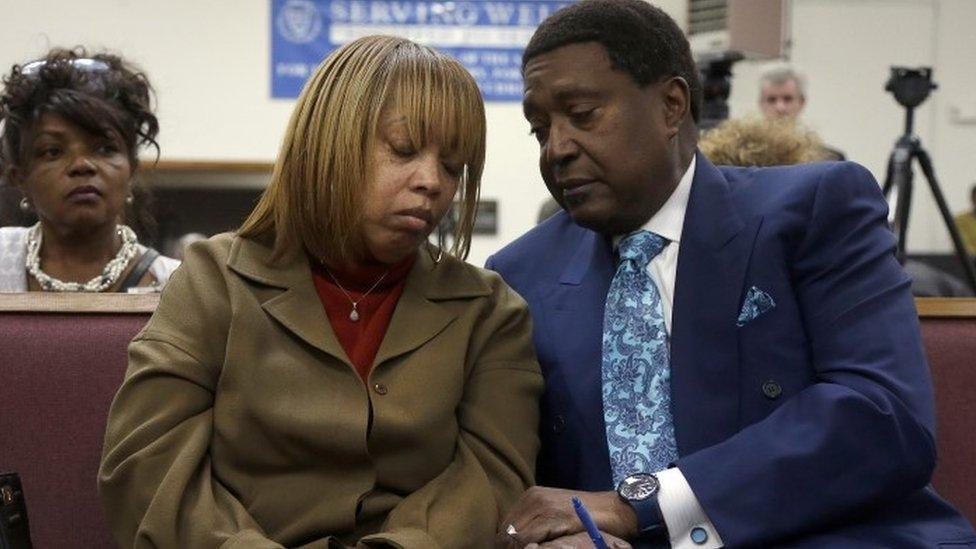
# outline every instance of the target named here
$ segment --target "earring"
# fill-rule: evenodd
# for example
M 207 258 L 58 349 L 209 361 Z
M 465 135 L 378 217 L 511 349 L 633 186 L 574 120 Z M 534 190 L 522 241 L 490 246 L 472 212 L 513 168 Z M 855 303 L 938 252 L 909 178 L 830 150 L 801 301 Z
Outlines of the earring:
M 446 245 L 446 228 L 438 227 L 437 236 L 437 244 L 439 252 L 435 260 L 435 265 L 440 262 L 443 256 Z M 453 206 L 448 214 L 449 215 L 453 215 Z M 452 227 L 454 224 L 452 222 Z
M 436 257 L 432 254 L 432 244 L 428 241 L 426 246 L 428 255 L 432 260 L 436 266 L 440 263 L 443 257 L 443 247 L 438 247 L 438 253 Z
M 19 208 L 20 208 L 22 212 L 26 213 L 30 212 L 31 208 L 31 206 L 29 201 L 26 196 L 25 198 L 24 196 L 19 203 Z
M 125 203 L 130 206 L 134 203 L 134 199 L 133 195 L 129 194 L 125 199 Z

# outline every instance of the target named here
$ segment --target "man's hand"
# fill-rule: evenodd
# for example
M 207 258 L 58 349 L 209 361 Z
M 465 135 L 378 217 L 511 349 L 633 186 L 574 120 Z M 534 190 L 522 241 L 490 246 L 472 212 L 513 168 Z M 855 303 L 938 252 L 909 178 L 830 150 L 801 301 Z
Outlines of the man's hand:
M 588 540 L 583 526 L 573 508 L 571 498 L 575 495 L 582 500 L 600 530 L 619 538 L 628 539 L 637 534 L 637 518 L 632 508 L 613 491 L 603 492 L 581 492 L 545 487 L 533 487 L 526 491 L 501 523 L 495 545 L 500 548 L 521 548 L 533 543 L 539 544 L 583 532 L 582 540 Z M 507 533 L 510 526 L 516 531 L 514 535 Z
M 594 543 L 585 532 L 579 533 L 538 544 L 533 543 L 527 546 L 526 549 L 593 549 Z M 606 543 L 609 549 L 632 549 L 632 545 L 623 540 L 605 532 L 601 532 Z

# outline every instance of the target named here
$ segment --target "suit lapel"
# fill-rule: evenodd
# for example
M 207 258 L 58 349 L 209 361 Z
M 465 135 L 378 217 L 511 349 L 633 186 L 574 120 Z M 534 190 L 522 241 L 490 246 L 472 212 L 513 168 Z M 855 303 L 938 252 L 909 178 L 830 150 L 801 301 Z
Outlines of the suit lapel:
M 607 291 L 613 274 L 613 257 L 611 244 L 608 239 L 592 231 L 577 228 L 581 235 L 573 255 L 545 296 L 544 319 L 534 318 L 536 322 L 545 321 L 549 333 L 545 349 L 539 349 L 541 363 L 555 362 L 546 366 L 547 399 L 559 399 L 550 403 L 567 414 L 566 421 L 572 422 L 579 455 L 573 457 L 579 468 L 580 481 L 589 489 L 604 489 L 612 484 L 603 412 L 602 391 L 602 347 L 603 315 Z M 555 361 L 548 360 L 546 355 L 555 357 Z
M 683 456 L 722 440 L 739 430 L 739 364 L 736 320 L 742 298 L 744 279 L 751 252 L 761 221 L 760 217 L 743 222 L 734 207 L 728 182 L 716 168 L 699 154 L 684 224 L 677 267 L 671 344 L 672 408 L 679 454 Z
M 608 239 L 593 231 L 580 229 L 581 235 L 576 251 L 561 274 L 559 284 L 565 287 L 581 288 L 581 283 L 585 280 L 593 280 L 599 274 L 607 275 L 603 285 L 604 289 L 608 289 L 613 272 L 613 255 L 612 248 Z M 599 298 L 601 302 L 605 301 L 605 296 L 589 296 Z

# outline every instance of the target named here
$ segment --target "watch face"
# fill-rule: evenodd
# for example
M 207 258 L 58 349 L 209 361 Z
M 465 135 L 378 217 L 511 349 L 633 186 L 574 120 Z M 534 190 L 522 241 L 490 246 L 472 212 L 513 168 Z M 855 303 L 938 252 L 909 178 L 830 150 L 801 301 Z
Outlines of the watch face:
M 618 492 L 620 496 L 628 500 L 635 501 L 641 501 L 649 498 L 655 495 L 659 487 L 659 482 L 653 475 L 641 473 L 630 476 L 622 480 L 618 488 Z

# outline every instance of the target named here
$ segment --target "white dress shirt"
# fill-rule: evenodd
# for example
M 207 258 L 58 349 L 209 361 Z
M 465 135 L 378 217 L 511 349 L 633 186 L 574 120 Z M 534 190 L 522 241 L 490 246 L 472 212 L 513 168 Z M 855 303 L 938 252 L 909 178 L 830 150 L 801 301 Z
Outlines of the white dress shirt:
M 672 326 L 673 304 L 678 257 L 683 225 L 696 165 L 694 156 L 671 196 L 659 210 L 642 228 L 670 240 L 661 252 L 648 264 L 647 269 L 660 294 L 666 330 L 670 338 Z M 656 473 L 660 486 L 658 500 L 670 537 L 673 549 L 711 549 L 723 547 L 723 542 L 702 508 L 686 479 L 677 467 Z M 693 530 L 697 539 L 702 539 L 701 529 L 707 539 L 703 544 L 692 540 Z M 615 249 L 624 235 L 613 238 Z

